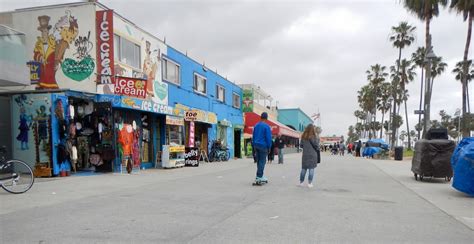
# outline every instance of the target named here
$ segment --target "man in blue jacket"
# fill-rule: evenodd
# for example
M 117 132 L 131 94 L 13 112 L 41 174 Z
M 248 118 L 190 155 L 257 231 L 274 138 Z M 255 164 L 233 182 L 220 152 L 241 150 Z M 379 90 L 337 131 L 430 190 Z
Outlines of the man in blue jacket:
M 253 130 L 253 145 L 256 152 L 257 162 L 257 166 L 256 181 L 267 181 L 267 179 L 264 175 L 264 169 L 266 162 L 267 156 L 272 144 L 271 129 L 269 125 L 266 122 L 268 118 L 268 114 L 264 111 L 261 115 L 261 121 L 256 124 Z

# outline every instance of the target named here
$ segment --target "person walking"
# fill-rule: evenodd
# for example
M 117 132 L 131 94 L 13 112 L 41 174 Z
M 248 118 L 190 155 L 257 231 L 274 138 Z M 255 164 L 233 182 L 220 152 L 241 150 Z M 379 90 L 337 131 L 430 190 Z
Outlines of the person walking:
M 283 155 L 284 141 L 281 136 L 281 134 L 279 134 L 275 140 L 276 145 L 275 145 L 278 149 L 278 164 L 283 164 L 284 160 Z
M 304 181 L 305 179 L 306 173 L 308 170 L 308 187 L 311 188 L 313 187 L 312 181 L 313 183 L 314 171 L 315 169 L 320 162 L 321 158 L 320 155 L 319 144 L 319 140 L 316 134 L 315 126 L 311 124 L 305 128 L 301 138 L 301 143 L 303 147 L 302 162 L 302 168 L 300 174 L 300 182 L 299 186 L 303 186 Z
M 362 144 L 361 140 L 359 140 L 356 145 L 356 150 L 355 148 L 356 152 L 356 157 L 360 157 L 361 156 L 360 154 L 362 146 Z
M 253 144 L 256 154 L 257 163 L 256 182 L 268 181 L 264 174 L 264 170 L 268 153 L 271 148 L 272 141 L 271 130 L 270 126 L 267 123 L 268 115 L 265 111 L 261 115 L 261 121 L 256 124 L 253 130 Z

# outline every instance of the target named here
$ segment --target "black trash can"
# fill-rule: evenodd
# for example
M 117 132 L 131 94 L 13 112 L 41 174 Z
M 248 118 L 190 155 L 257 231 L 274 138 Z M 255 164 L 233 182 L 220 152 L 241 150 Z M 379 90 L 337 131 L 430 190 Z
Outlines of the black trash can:
M 401 146 L 397 147 L 395 147 L 395 152 L 394 159 L 398 161 L 404 160 L 403 159 L 403 149 L 405 149 Z

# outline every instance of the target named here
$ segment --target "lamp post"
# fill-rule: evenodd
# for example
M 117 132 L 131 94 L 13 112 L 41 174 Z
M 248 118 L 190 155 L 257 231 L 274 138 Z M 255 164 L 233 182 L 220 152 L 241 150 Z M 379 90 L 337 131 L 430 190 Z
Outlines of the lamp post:
M 390 141 L 391 137 L 390 139 L 392 133 L 391 132 L 391 126 L 392 114 L 390 110 L 389 113 L 389 120 L 388 124 L 387 133 L 389 136 L 388 140 L 386 141 L 390 142 L 391 140 Z M 390 95 L 387 100 L 387 101 L 389 104 L 389 108 L 393 107 L 392 106 L 392 103 L 394 99 L 392 95 Z
M 461 136 L 461 127 L 460 129 L 461 121 L 461 109 L 457 108 L 459 109 L 456 109 L 456 111 L 454 115 L 457 116 L 458 116 L 458 133 L 457 140 L 459 143 L 459 140 Z
M 433 47 L 429 46 L 426 51 L 425 60 L 427 62 L 426 69 L 425 74 L 426 72 L 425 87 L 425 91 L 424 110 L 423 137 L 424 138 L 426 138 L 427 132 L 430 127 L 430 108 L 431 92 L 430 94 L 431 88 L 431 69 L 432 61 L 437 58 L 437 57 L 433 51 Z M 431 35 L 429 38 L 431 39 Z

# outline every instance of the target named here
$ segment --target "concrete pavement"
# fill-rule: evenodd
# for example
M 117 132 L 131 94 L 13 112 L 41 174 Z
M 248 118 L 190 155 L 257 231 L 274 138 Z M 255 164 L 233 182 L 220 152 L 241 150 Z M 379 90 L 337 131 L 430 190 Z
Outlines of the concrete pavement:
M 474 232 L 471 225 L 473 199 L 456 192 L 449 184 L 443 182 L 434 184 L 414 181 L 410 172 L 405 171 L 410 162 L 380 161 L 357 158 L 332 156 L 323 153 L 323 161 L 316 170 L 315 188 L 297 187 L 301 154 L 286 155 L 286 163 L 282 165 L 275 164 L 267 165 L 266 174 L 271 182 L 264 186 L 250 186 L 255 174 L 255 164 L 250 160 L 238 160 L 222 163 L 204 164 L 197 168 L 187 168 L 168 170 L 147 170 L 135 175 L 106 174 L 94 176 L 60 178 L 36 183 L 30 191 L 21 195 L 12 195 L 0 191 L 0 243 L 304 243 L 327 242 L 373 243 L 400 242 L 471 243 L 474 239 Z

